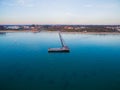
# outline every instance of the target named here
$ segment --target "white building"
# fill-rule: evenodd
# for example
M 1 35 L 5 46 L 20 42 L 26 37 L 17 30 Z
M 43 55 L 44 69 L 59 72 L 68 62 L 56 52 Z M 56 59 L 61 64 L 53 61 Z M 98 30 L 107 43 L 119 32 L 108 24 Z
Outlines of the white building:
M 7 29 L 20 29 L 20 27 L 18 26 L 7 26 Z

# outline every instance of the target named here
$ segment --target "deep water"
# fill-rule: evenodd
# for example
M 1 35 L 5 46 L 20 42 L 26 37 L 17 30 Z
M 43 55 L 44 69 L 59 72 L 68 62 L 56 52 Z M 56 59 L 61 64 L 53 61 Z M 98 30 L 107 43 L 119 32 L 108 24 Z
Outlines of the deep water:
M 94 34 L 66 33 L 62 33 L 62 36 L 66 44 L 67 45 L 68 45 L 70 49 L 70 53 L 48 53 L 48 48 L 62 47 L 61 46 L 61 45 L 58 34 L 57 32 L 48 32 L 32 33 L 28 32 L 30 33 L 12 33 L 0 34 L 0 90 L 120 90 L 120 34 Z

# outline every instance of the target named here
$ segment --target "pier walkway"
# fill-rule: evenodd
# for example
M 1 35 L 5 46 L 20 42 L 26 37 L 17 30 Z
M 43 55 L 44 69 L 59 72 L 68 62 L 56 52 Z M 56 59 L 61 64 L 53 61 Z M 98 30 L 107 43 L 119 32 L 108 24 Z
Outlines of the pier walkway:
M 68 47 L 69 46 L 66 46 L 64 41 L 62 37 L 60 32 L 59 31 L 59 36 L 62 47 L 60 48 L 50 48 L 49 47 L 48 52 L 69 52 L 70 51 Z

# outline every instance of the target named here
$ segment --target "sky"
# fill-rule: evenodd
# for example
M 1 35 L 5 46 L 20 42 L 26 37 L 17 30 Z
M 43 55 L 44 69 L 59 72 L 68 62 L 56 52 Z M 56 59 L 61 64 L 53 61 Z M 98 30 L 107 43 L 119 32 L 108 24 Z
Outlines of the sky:
M 91 24 L 100 25 L 114 25 L 119 24 L 120 26 L 120 0 L 0 0 L 0 24 L 80 24 L 93 25 Z

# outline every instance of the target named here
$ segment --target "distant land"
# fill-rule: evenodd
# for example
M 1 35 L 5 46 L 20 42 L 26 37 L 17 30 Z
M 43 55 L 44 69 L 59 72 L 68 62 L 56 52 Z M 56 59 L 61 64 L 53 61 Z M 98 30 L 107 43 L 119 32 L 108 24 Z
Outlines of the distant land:
M 0 31 L 39 31 L 43 30 L 48 31 L 54 31 L 69 32 L 120 32 L 120 25 L 39 25 L 33 24 L 31 25 L 0 25 Z

